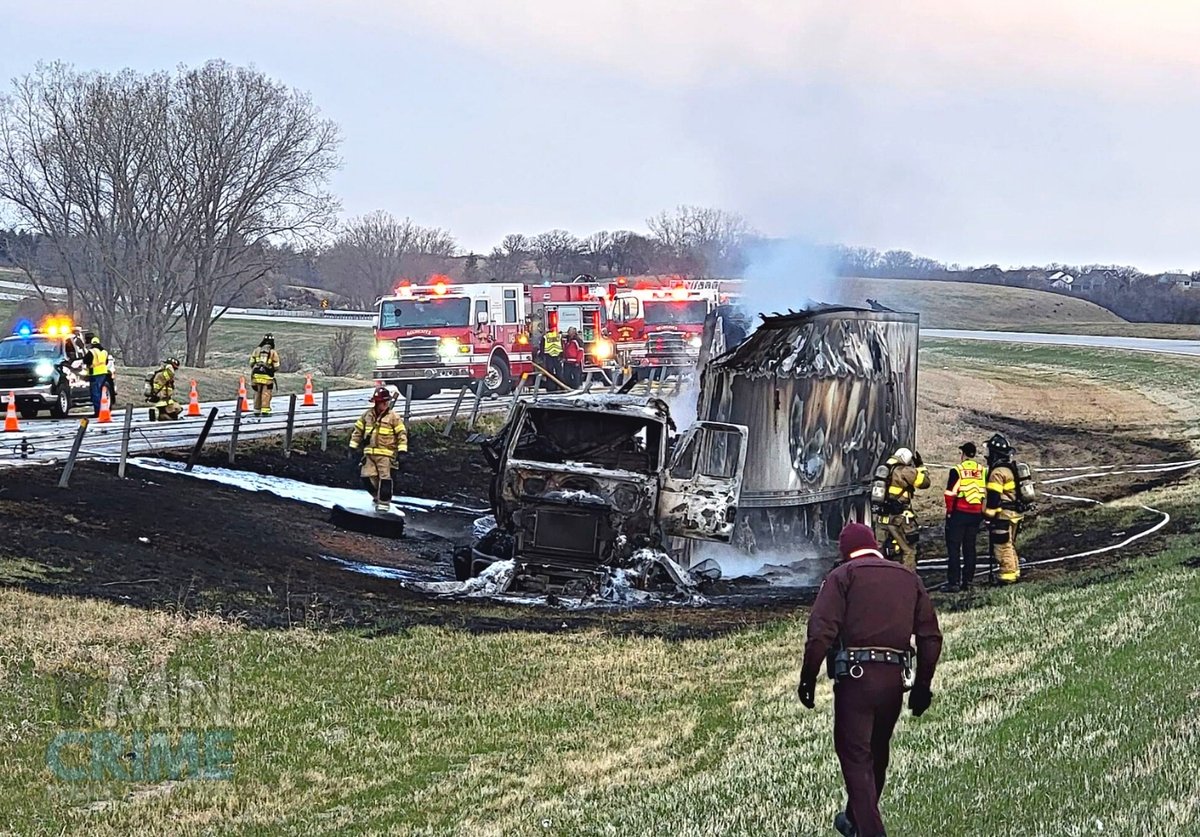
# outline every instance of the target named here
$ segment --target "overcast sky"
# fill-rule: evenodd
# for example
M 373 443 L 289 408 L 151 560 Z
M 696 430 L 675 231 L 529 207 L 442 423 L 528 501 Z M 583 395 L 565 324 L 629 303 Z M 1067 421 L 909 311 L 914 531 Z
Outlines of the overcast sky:
M 1116 262 L 1154 269 L 1200 265 L 1200 3 L 1110 0 L 993 0 L 810 2 L 802 0 L 616 0 L 576 4 L 554 0 L 210 0 L 0 1 L 0 19 L 6 27 L 0 72 L 5 79 L 28 72 L 38 60 L 62 59 L 82 68 L 151 70 L 218 57 L 254 66 L 311 94 L 343 130 L 345 164 L 335 183 L 348 216 L 378 208 L 450 229 L 466 248 L 487 249 L 507 232 L 565 227 L 581 235 L 598 229 L 643 228 L 646 216 L 684 202 L 737 209 L 765 233 L 903 249 L 964 263 Z

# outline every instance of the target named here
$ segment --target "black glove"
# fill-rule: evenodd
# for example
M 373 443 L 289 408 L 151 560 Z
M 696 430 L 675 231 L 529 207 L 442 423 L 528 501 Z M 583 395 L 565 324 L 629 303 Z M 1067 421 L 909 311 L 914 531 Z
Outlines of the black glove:
M 800 702 L 807 708 L 812 710 L 815 706 L 815 697 L 816 679 L 814 675 L 802 675 L 798 687 L 797 692 Z
M 920 717 L 930 706 L 932 701 L 933 695 L 929 686 L 915 685 L 910 693 L 908 705 L 914 717 Z
M 919 468 L 923 466 L 923 459 L 919 451 L 914 451 L 913 456 L 913 462 L 915 466 Z
M 356 448 L 349 448 L 347 454 L 346 460 L 348 463 L 355 464 L 361 461 L 362 458 L 362 454 L 360 450 Z

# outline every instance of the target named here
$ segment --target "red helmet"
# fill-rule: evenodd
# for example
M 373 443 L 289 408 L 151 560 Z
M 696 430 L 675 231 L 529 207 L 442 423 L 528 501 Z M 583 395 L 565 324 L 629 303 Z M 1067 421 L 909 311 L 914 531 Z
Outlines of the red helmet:
M 370 401 L 377 403 L 381 401 L 385 401 L 390 402 L 392 397 L 391 393 L 387 387 L 381 386 L 375 389 L 371 397 Z

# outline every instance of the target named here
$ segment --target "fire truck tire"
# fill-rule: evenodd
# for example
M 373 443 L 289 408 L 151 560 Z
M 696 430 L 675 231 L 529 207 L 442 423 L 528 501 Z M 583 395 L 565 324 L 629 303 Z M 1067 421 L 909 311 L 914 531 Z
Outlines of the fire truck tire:
M 413 384 L 412 389 L 412 396 L 413 400 L 424 400 L 431 397 L 440 391 L 441 387 L 434 384 Z M 405 390 L 401 387 L 402 394 Z
M 487 395 L 505 395 L 510 391 L 512 384 L 510 368 L 506 358 L 494 354 L 489 363 L 489 370 L 485 380 L 485 387 Z
M 68 386 L 64 384 L 56 395 L 56 399 L 50 410 L 51 416 L 56 419 L 61 419 L 69 416 L 71 407 L 71 394 Z
M 18 408 L 21 418 L 28 420 L 32 420 L 37 418 L 39 413 L 39 408 L 32 406 L 21 406 Z

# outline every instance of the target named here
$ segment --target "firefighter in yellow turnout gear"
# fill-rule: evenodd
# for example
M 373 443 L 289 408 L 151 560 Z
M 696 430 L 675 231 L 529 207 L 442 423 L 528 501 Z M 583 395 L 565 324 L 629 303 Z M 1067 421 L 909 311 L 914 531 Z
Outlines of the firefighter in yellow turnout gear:
M 402 419 L 391 409 L 392 395 L 386 387 L 377 387 L 372 396 L 372 405 L 355 424 L 349 444 L 353 457 L 360 449 L 363 457 L 360 473 L 375 499 L 376 511 L 389 511 L 392 495 L 392 472 L 396 465 L 397 455 L 407 453 L 408 447 L 407 431 Z
M 177 420 L 182 412 L 182 407 L 174 399 L 176 372 L 180 365 L 179 360 L 173 357 L 165 360 L 162 367 L 154 374 L 150 381 L 148 399 L 152 405 L 148 415 L 151 421 Z
M 986 442 L 989 471 L 986 489 L 986 503 L 984 513 L 989 525 L 990 544 L 997 566 L 997 579 L 1004 584 L 1016 582 L 1020 576 L 1019 557 L 1016 548 L 1017 531 L 1023 516 L 1020 511 L 1016 473 L 1016 465 L 1013 460 L 1014 451 L 1003 436 L 996 434 Z
M 931 483 L 920 455 L 906 448 L 899 448 L 876 473 L 876 482 L 883 484 L 873 488 L 872 499 L 877 541 L 886 545 L 890 539 L 900 552 L 902 563 L 910 569 L 916 569 L 918 532 L 915 515 L 910 508 L 915 491 L 928 488 Z
M 272 334 L 267 333 L 258 347 L 250 356 L 251 382 L 255 394 L 254 401 L 254 410 L 259 415 L 268 417 L 271 413 L 271 405 L 275 376 L 281 364 L 279 355 L 275 349 L 275 342 Z

